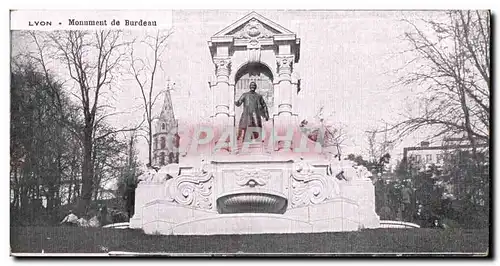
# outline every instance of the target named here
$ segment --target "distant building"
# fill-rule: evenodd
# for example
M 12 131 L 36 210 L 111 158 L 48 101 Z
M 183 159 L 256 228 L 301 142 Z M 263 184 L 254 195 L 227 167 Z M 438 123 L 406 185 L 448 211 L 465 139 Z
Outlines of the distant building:
M 171 85 L 167 84 L 164 101 L 160 115 L 154 122 L 153 135 L 153 165 L 162 166 L 171 163 L 177 163 L 179 159 L 179 152 L 174 148 L 179 147 L 178 122 L 175 118 L 170 93 Z
M 403 149 L 403 159 L 410 165 L 426 169 L 431 165 L 442 166 L 445 160 L 457 160 L 458 151 L 472 151 L 472 147 L 467 138 L 445 138 L 440 146 L 430 146 L 430 141 L 422 141 L 418 147 L 407 147 Z M 489 147 L 489 143 L 479 142 L 476 146 L 478 152 L 482 152 L 486 155 Z
M 472 150 L 472 146 L 466 138 L 445 138 L 440 146 L 430 146 L 429 141 L 422 141 L 418 147 L 404 147 L 403 158 L 407 162 L 406 166 L 408 171 L 417 170 L 418 172 L 431 170 L 433 165 L 437 171 L 436 176 L 439 176 L 440 181 L 437 182 L 445 189 L 443 196 L 454 198 L 466 195 L 472 191 L 468 182 L 464 182 L 465 173 L 460 174 L 451 172 L 449 168 L 445 166 L 445 162 L 457 165 L 467 163 L 462 160 L 465 155 L 469 156 Z M 489 144 L 484 142 L 477 141 L 476 145 L 477 153 L 483 160 L 482 170 L 484 175 L 489 176 Z M 487 194 L 486 190 L 481 188 L 476 190 L 474 198 L 474 202 L 482 206 L 486 204 L 483 198 Z M 485 182 L 479 180 L 475 182 Z

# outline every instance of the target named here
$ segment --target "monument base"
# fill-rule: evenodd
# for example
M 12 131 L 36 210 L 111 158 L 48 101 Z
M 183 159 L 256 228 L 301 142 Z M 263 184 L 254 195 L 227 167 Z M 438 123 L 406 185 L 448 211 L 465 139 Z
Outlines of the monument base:
M 146 234 L 179 235 L 208 235 L 231 234 L 262 234 L 285 233 L 305 233 L 351 231 L 359 230 L 362 226 L 359 220 L 358 205 L 346 199 L 335 199 L 322 204 L 292 209 L 283 214 L 259 213 L 246 213 L 224 214 L 196 210 L 191 208 L 177 206 L 165 201 L 156 201 L 147 205 L 143 211 L 143 223 L 141 227 Z
M 379 218 L 375 212 L 374 189 L 371 180 L 360 175 L 349 165 L 332 166 L 329 161 L 316 157 L 310 157 L 307 161 L 302 158 L 292 158 L 288 155 L 281 157 L 277 153 L 275 156 L 246 154 L 227 156 L 212 156 L 209 161 L 202 160 L 199 165 L 182 165 L 178 167 L 171 166 L 173 178 L 165 177 L 168 169 L 161 169 L 151 178 L 139 183 L 136 193 L 136 212 L 130 223 L 130 228 L 141 229 L 148 234 L 181 235 L 299 233 L 354 231 L 366 228 L 379 228 Z M 336 179 L 336 173 L 344 169 L 346 178 L 342 180 Z M 328 169 L 334 167 L 333 174 L 328 174 Z

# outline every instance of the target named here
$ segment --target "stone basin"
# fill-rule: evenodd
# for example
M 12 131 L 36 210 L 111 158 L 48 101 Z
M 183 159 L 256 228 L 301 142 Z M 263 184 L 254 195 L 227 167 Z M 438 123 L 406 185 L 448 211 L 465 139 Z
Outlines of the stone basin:
M 260 192 L 246 192 L 244 193 L 240 193 L 230 194 L 222 196 L 217 199 L 217 206 L 218 212 L 222 214 L 239 213 L 267 213 L 282 214 L 286 211 L 287 203 L 287 199 L 281 196 L 273 194 Z

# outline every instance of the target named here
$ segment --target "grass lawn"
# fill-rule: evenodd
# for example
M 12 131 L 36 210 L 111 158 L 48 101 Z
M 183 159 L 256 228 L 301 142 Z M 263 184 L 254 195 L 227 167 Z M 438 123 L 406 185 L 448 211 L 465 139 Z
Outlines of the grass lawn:
M 489 245 L 489 233 L 487 229 L 481 230 L 447 229 L 378 229 L 353 232 L 296 234 L 227 235 L 203 236 L 173 236 L 147 235 L 138 230 L 66 227 L 12 227 L 10 239 L 12 253 L 46 253 L 105 253 L 109 251 L 121 251 L 146 253 L 150 252 L 181 253 L 317 253 L 446 253 L 487 253 Z

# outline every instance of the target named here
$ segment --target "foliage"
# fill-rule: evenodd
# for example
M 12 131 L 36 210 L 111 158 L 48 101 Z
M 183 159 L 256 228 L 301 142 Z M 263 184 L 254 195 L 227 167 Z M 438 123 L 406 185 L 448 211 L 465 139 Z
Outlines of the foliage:
M 384 153 L 380 158 L 369 160 L 364 159 L 361 155 L 348 154 L 346 158 L 344 159 L 349 160 L 350 160 L 358 164 L 358 165 L 362 165 L 364 166 L 375 175 L 382 174 L 386 173 L 387 171 L 386 167 L 389 162 L 390 158 L 391 157 L 389 153 Z
M 72 104 L 64 95 L 60 84 L 48 85 L 45 76 L 34 68 L 32 62 L 25 62 L 18 60 L 13 62 L 13 67 L 11 73 L 11 148 L 11 209 L 23 217 L 34 218 L 42 204 L 42 198 L 46 201 L 47 211 L 50 215 L 62 202 L 60 187 L 64 183 L 71 187 L 73 181 L 79 178 L 78 172 L 81 166 L 79 162 L 80 148 L 75 138 L 74 131 L 69 122 L 78 120 Z M 67 115 L 65 123 L 61 119 L 60 111 L 65 111 Z M 70 188 L 68 200 L 71 200 L 73 196 Z
M 445 156 L 444 163 L 438 165 L 430 164 L 425 167 L 410 162 L 402 161 L 396 171 L 397 179 L 387 184 L 389 201 L 390 206 L 397 209 L 401 194 L 401 188 L 407 186 L 411 188 L 413 192 L 411 215 L 402 219 L 414 221 L 425 227 L 433 227 L 436 220 L 447 225 L 459 226 L 465 228 L 485 228 L 489 222 L 489 182 L 488 161 L 484 153 L 480 153 L 482 160 L 482 167 L 475 169 L 475 160 L 470 151 L 458 150 L 454 152 L 448 152 L 453 156 Z
M 119 132 L 129 131 L 129 128 L 115 129 L 105 127 L 106 118 L 114 114 L 105 111 L 111 107 L 102 103 L 105 99 L 104 94 L 114 89 L 123 64 L 127 47 L 129 43 L 124 41 L 122 32 L 115 30 L 81 31 L 73 31 L 36 32 L 28 32 L 28 36 L 31 40 L 35 48 L 33 51 L 28 52 L 26 56 L 35 62 L 38 68 L 45 74 L 46 82 L 50 88 L 54 86 L 50 79 L 49 74 L 53 67 L 60 65 L 64 71 L 59 75 L 70 77 L 66 82 L 77 89 L 77 93 L 71 95 L 76 99 L 77 109 L 82 122 L 75 130 L 78 135 L 82 149 L 81 186 L 81 198 L 79 210 L 85 212 L 89 211 L 90 202 L 95 194 L 97 185 L 95 181 L 96 172 L 95 164 L 98 149 L 97 143 Z M 99 129 L 106 131 L 99 135 Z
M 121 172 L 119 177 L 117 181 L 117 187 L 116 196 L 124 199 L 127 195 L 128 190 L 135 190 L 137 184 L 138 178 L 142 173 L 137 155 L 137 151 L 135 147 L 137 143 L 137 138 L 134 131 L 132 132 L 129 139 L 128 144 L 126 158 L 126 164 L 121 168 Z
M 47 75 L 36 67 L 35 63 L 25 58 L 14 58 L 11 74 L 11 129 L 10 188 L 11 218 L 13 223 L 20 224 L 30 224 L 37 223 L 48 224 L 58 222 L 67 210 L 69 205 L 76 212 L 75 204 L 80 202 L 82 194 L 82 154 L 83 150 L 82 137 L 83 120 L 76 104 L 72 102 L 65 92 L 63 84 L 57 82 L 52 74 Z M 92 196 L 93 201 L 113 196 L 110 186 L 121 174 L 126 162 L 127 144 L 121 141 L 114 129 L 102 122 L 95 129 L 95 133 L 104 136 L 95 140 L 93 147 L 93 156 L 91 162 L 93 183 Z
M 397 140 L 415 133 L 425 133 L 431 138 L 465 136 L 471 149 L 451 151 L 449 156 L 442 165 L 415 165 L 403 160 L 396 171 L 397 179 L 390 185 L 395 193 L 391 194 L 395 201 L 399 201 L 397 187 L 410 186 L 414 192 L 412 215 L 406 218 L 419 220 L 429 227 L 435 219 L 443 220 L 448 218 L 463 227 L 485 227 L 488 222 L 490 176 L 487 170 L 489 166 L 488 149 L 484 151 L 479 149 L 490 143 L 490 97 L 491 85 L 490 70 L 491 16 L 489 11 L 450 10 L 439 13 L 439 17 L 428 20 L 404 21 L 409 27 L 403 38 L 409 46 L 409 50 L 403 52 L 410 56 L 401 72 L 401 77 L 396 84 L 404 88 L 416 88 L 419 92 L 417 96 L 412 98 L 408 108 L 399 122 L 382 131 L 395 133 L 392 137 Z

